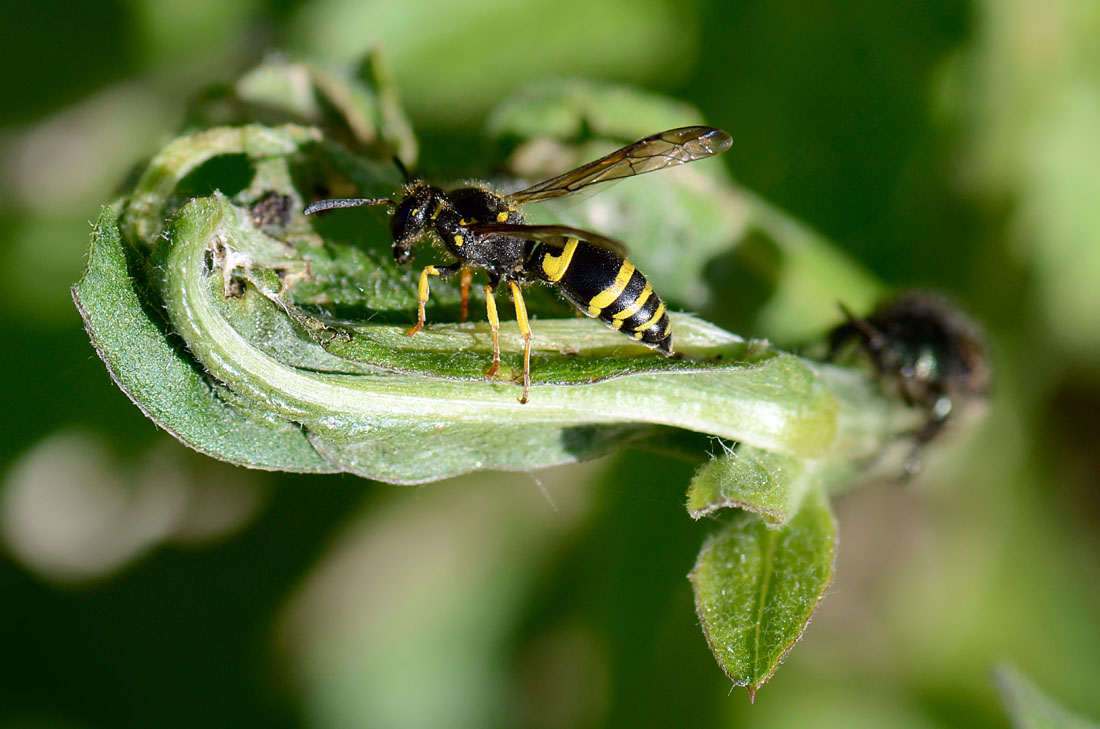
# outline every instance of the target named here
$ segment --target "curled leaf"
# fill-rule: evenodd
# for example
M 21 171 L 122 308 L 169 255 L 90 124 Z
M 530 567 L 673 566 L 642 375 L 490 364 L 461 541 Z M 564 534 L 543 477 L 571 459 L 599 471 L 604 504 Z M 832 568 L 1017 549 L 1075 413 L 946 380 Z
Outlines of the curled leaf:
M 394 266 L 383 227 L 361 249 L 340 242 L 348 233 L 336 227 L 331 243 L 318 238 L 311 225 L 328 231 L 331 222 L 304 219 L 299 179 L 311 179 L 307 169 L 348 167 L 338 150 L 307 126 L 249 127 L 208 129 L 174 141 L 148 165 L 128 202 L 115 237 L 115 220 L 106 213 L 100 223 L 99 254 L 75 292 L 93 339 L 107 341 L 112 320 L 142 318 L 185 345 L 174 354 L 218 399 L 253 422 L 273 424 L 316 451 L 308 469 L 343 470 L 398 483 L 421 482 L 484 468 L 528 469 L 590 457 L 641 439 L 662 425 L 706 433 L 795 458 L 821 457 L 837 438 L 838 402 L 828 381 L 813 364 L 758 342 L 749 342 L 686 314 L 672 316 L 679 358 L 666 359 L 591 320 L 535 318 L 532 401 L 521 407 L 515 401 L 521 369 L 519 333 L 511 322 L 501 328 L 502 364 L 496 380 L 483 376 L 491 357 L 491 339 L 485 323 L 435 324 L 411 339 L 403 334 L 408 324 L 390 323 L 415 305 L 415 284 L 408 268 Z M 218 174 L 221 159 L 241 159 L 234 199 L 218 193 L 185 201 L 180 192 L 196 174 Z M 302 470 L 301 460 L 242 453 L 240 444 L 222 448 L 223 438 L 194 435 L 184 440 L 212 455 L 238 463 Z M 107 299 L 90 297 L 91 283 L 111 279 L 131 290 L 108 311 L 89 311 Z M 181 404 L 170 398 L 142 405 L 150 414 L 168 414 Z M 449 307 L 458 293 L 444 286 L 433 292 L 433 301 Z M 120 354 L 109 365 L 118 374 L 135 358 Z M 154 396 L 162 390 L 130 383 L 126 391 Z M 351 167 L 352 173 L 369 178 L 370 167 Z
M 96 349 L 116 383 L 145 414 L 185 444 L 230 462 L 255 468 L 315 472 L 336 470 L 315 451 L 297 424 L 243 407 L 241 400 L 227 401 L 225 388 L 209 380 L 191 360 L 181 354 L 179 344 L 152 316 L 127 268 L 127 259 L 113 210 L 104 207 L 94 227 L 86 272 L 71 292 Z

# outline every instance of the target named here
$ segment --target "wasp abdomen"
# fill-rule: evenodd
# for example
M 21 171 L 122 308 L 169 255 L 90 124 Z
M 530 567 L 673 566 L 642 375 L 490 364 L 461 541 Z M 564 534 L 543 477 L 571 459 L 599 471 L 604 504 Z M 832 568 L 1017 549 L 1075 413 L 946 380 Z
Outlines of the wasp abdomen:
M 670 356 L 672 347 L 671 326 L 663 303 L 641 272 L 628 260 L 607 249 L 594 246 L 576 238 L 568 238 L 562 249 L 540 248 L 535 261 L 540 277 L 559 286 L 564 296 L 588 316 L 597 318 L 628 336 Z

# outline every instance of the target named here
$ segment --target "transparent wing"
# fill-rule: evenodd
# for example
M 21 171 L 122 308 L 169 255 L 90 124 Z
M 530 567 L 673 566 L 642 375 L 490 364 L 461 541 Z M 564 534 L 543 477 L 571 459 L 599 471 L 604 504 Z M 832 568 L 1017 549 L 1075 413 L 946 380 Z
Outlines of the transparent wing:
M 576 238 L 592 245 L 612 252 L 623 258 L 627 257 L 627 249 L 623 244 L 615 240 L 590 231 L 561 225 L 536 225 L 488 223 L 484 224 L 471 224 L 466 227 L 476 233 L 503 235 L 535 241 L 556 247 L 564 247 L 570 238 Z
M 604 157 L 558 176 L 507 196 L 508 201 L 517 205 L 535 202 L 570 194 L 592 185 L 659 170 L 706 158 L 725 151 L 732 145 L 732 138 L 725 131 L 705 126 L 692 126 L 668 130 L 637 141 Z

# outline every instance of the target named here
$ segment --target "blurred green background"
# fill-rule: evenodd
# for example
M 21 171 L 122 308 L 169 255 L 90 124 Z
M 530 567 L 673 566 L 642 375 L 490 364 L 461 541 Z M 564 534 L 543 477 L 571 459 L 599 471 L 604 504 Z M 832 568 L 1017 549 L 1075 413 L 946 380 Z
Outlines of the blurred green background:
M 994 663 L 1007 660 L 1082 714 L 1100 716 L 1100 215 L 1100 4 L 1092 0 L 858 0 L 825 4 L 801 0 L 534 0 L 472 3 L 239 0 L 43 2 L 20 6 L 0 30 L 0 325 L 3 335 L 0 458 L 0 727 L 580 727 L 625 726 L 1006 727 L 989 676 Z M 803 639 L 753 705 L 721 675 L 698 628 L 686 575 L 711 525 L 691 522 L 682 505 L 692 466 L 641 452 L 529 475 L 477 475 L 420 488 L 397 488 L 346 477 L 304 477 L 243 471 L 191 453 L 149 422 L 113 384 L 90 346 L 66 290 L 80 275 L 92 219 L 136 163 L 172 136 L 192 95 L 248 68 L 273 49 L 335 63 L 348 62 L 380 43 L 422 140 L 421 168 L 444 179 L 485 169 L 480 124 L 496 103 L 526 83 L 566 75 L 630 83 L 692 102 L 736 140 L 724 160 L 739 182 L 819 231 L 891 287 L 925 286 L 951 292 L 988 326 L 997 379 L 988 418 L 971 436 L 930 452 L 923 475 L 908 485 L 881 484 L 841 498 L 838 578 Z M 741 333 L 785 340 L 750 311 L 730 306 L 703 313 Z M 752 270 L 760 261 L 717 263 Z

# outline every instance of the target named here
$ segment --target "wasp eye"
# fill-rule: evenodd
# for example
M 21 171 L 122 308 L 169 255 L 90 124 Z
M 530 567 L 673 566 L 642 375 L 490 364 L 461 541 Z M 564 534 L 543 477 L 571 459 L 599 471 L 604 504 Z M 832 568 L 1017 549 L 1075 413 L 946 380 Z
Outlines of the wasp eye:
M 400 243 L 418 237 L 423 229 L 425 217 L 423 207 L 416 198 L 408 197 L 396 208 L 390 222 L 391 234 L 395 243 Z

